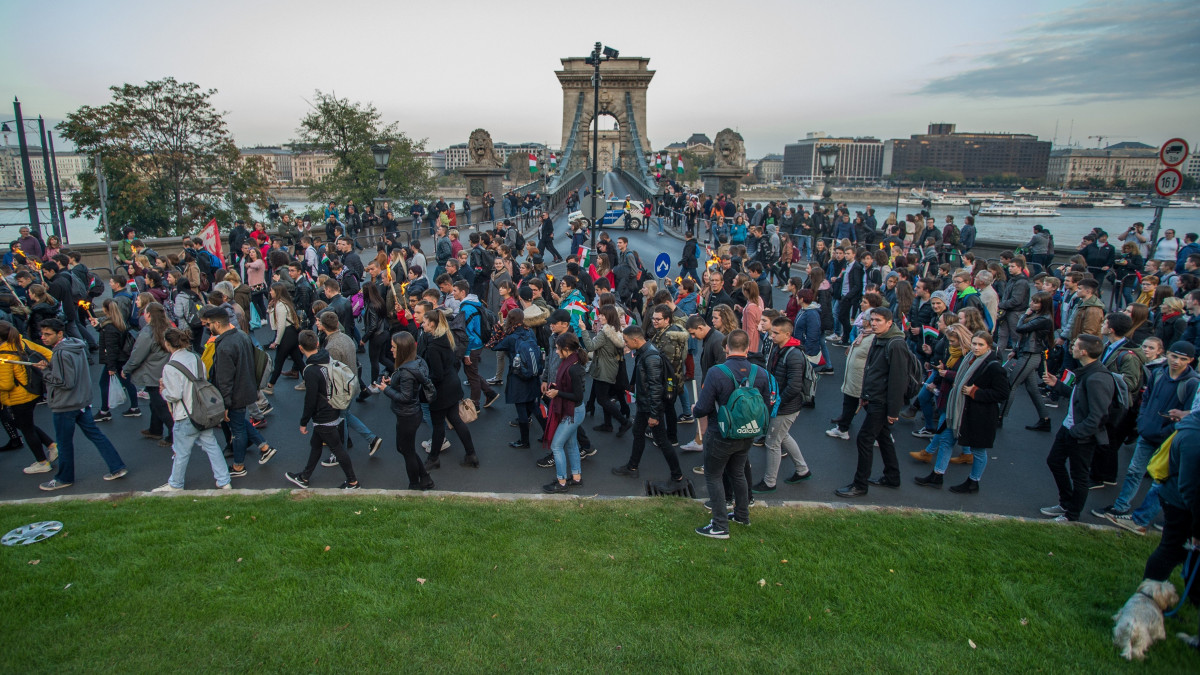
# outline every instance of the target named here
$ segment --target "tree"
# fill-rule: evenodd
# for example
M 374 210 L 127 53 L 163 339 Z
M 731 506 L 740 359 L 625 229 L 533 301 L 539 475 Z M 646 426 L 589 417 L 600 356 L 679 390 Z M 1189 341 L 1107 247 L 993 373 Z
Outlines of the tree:
M 140 85 L 112 86 L 113 100 L 99 107 L 83 106 L 57 126 L 64 137 L 73 142 L 79 153 L 101 157 L 108 186 L 107 205 L 111 239 L 119 239 L 122 227 L 132 226 L 141 238 L 192 233 L 212 217 L 227 225 L 236 217 L 250 219 L 249 203 L 265 208 L 268 200 L 268 166 L 265 157 L 242 157 L 226 127 L 223 113 L 215 109 L 210 101 L 216 90 L 201 90 L 198 85 L 169 78 Z M 72 215 L 98 218 L 100 203 L 94 171 L 79 175 L 81 189 L 71 198 Z
M 424 141 L 414 141 L 398 129 L 396 123 L 383 125 L 381 115 L 373 105 L 350 101 L 317 90 L 312 110 L 302 118 L 293 148 L 300 151 L 309 150 L 333 155 L 337 163 L 333 171 L 308 187 L 308 196 L 311 201 L 319 203 L 355 201 L 359 204 L 370 204 L 377 195 L 379 175 L 376 171 L 371 145 L 379 143 L 390 145 L 390 159 L 384 175 L 385 194 L 394 202 L 401 199 L 427 199 L 433 185 L 423 161 L 415 155 L 424 149 Z

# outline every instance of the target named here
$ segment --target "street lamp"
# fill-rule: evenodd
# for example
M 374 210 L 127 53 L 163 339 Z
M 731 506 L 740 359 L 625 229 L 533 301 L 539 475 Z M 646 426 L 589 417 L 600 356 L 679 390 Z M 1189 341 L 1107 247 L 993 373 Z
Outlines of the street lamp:
M 593 90 L 593 111 L 591 197 L 591 212 L 592 216 L 591 237 L 591 249 L 596 249 L 597 225 L 601 218 L 597 208 L 598 173 L 599 108 L 598 103 L 601 78 L 600 73 L 600 64 L 604 61 L 619 58 L 619 51 L 607 46 L 602 47 L 602 42 L 596 42 L 591 54 L 585 59 L 585 63 L 594 67 L 594 73 L 592 78 Z
M 25 186 L 27 205 L 30 215 L 30 225 L 32 233 L 40 240 L 42 236 L 39 214 L 37 208 L 35 187 L 33 182 L 29 151 L 25 136 L 25 124 L 34 120 L 24 120 L 19 99 L 14 97 L 14 107 L 15 119 L 4 122 L 0 129 L 0 133 L 4 133 L 7 141 L 7 134 L 14 130 L 9 126 L 10 122 L 16 124 L 21 158 L 22 176 Z M 43 119 L 39 116 L 37 121 L 41 142 L 48 197 L 51 211 L 51 221 L 54 233 L 61 237 L 62 233 L 59 227 L 59 205 L 56 201 L 54 189 L 54 172 L 50 162 Z
M 969 200 L 969 212 L 972 217 L 978 216 L 981 210 L 982 206 L 982 200 L 973 198 Z
M 829 208 L 832 204 L 832 196 L 831 179 L 836 169 L 837 160 L 840 152 L 840 146 L 831 144 L 827 144 L 817 147 L 819 167 L 824 179 L 824 183 L 820 205 L 824 208 Z
M 385 195 L 386 189 L 384 175 L 387 169 L 390 159 L 390 146 L 383 144 L 374 144 L 371 148 L 374 160 L 375 168 L 379 175 L 379 181 L 377 187 L 378 194 L 374 199 L 374 212 L 375 216 L 381 218 L 381 210 L 383 205 L 387 200 Z

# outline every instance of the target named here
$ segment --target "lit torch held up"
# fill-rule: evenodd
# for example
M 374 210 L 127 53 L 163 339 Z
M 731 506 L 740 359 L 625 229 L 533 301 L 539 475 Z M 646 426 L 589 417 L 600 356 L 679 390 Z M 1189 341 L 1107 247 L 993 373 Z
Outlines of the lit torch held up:
M 76 302 L 80 308 L 85 314 L 88 319 L 93 318 L 91 311 L 92 307 L 91 303 L 87 299 L 82 299 Z

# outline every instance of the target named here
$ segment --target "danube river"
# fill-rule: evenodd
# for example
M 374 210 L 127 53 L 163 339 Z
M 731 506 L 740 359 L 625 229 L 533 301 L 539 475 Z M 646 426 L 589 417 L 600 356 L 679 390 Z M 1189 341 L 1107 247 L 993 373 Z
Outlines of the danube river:
M 1142 221 L 1149 227 L 1154 212 L 1152 208 L 1111 207 L 1083 209 L 1059 208 L 1060 217 L 1038 218 L 983 217 L 977 219 L 979 239 L 1010 242 L 1016 245 L 1028 241 L 1033 225 L 1040 223 L 1054 233 L 1059 252 L 1075 247 L 1084 234 L 1098 227 L 1108 232 L 1115 245 L 1117 236 L 1135 222 Z M 24 201 L 0 200 L 0 235 L 10 241 L 17 239 L 17 227 L 29 223 Z M 1189 232 L 1200 232 L 1200 208 L 1169 208 L 1164 211 L 1163 228 L 1174 228 L 1180 235 Z M 96 222 L 90 219 L 68 217 L 67 222 L 70 243 L 102 242 L 95 229 Z M 969 214 L 967 207 L 935 207 L 931 210 L 940 228 L 946 215 L 953 215 L 961 227 L 964 217 Z M 895 207 L 894 203 L 875 203 L 876 215 L 880 225 Z M 49 233 L 49 205 L 39 201 L 39 214 L 44 232 Z M 309 205 L 300 201 L 280 201 L 283 210 L 304 211 Z M 919 212 L 919 207 L 901 205 L 899 216 Z M 865 210 L 866 204 L 849 203 L 850 212 Z M 811 209 L 811 202 L 792 202 L 802 204 Z

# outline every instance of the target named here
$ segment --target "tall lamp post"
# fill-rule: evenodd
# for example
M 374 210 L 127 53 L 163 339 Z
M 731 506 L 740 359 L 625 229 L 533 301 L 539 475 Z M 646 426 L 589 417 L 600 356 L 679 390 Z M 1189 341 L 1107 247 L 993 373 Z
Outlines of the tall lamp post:
M 390 159 L 390 146 L 383 144 L 374 144 L 371 148 L 374 160 L 375 168 L 379 175 L 379 181 L 377 187 L 377 196 L 373 199 L 374 207 L 373 211 L 377 217 L 381 217 L 381 211 L 383 204 L 387 201 L 386 194 L 386 187 L 384 175 L 387 169 Z
M 972 218 L 976 217 L 980 213 L 982 206 L 982 200 L 975 198 L 969 199 L 969 212 Z
M 600 64 L 605 61 L 619 57 L 619 51 L 607 46 L 602 47 L 602 42 L 596 42 L 592 52 L 585 60 L 586 64 L 593 66 L 594 72 L 592 80 L 593 90 L 592 168 L 591 177 L 591 211 L 592 215 L 591 238 L 591 249 L 596 249 L 597 226 L 601 218 L 597 208 L 598 174 L 598 166 L 599 108 L 598 103 L 601 78 L 600 73 Z
M 28 148 L 25 136 L 24 120 L 22 115 L 21 104 L 15 96 L 13 104 L 15 117 L 14 121 L 17 126 L 16 132 L 18 136 L 21 157 L 22 173 L 25 189 L 28 209 L 30 216 L 30 225 L 32 233 L 40 240 L 42 236 L 36 201 L 36 195 L 33 183 Z M 3 127 L 4 132 L 10 131 L 6 122 Z
M 840 147 L 832 144 L 826 144 L 817 148 L 819 166 L 824 182 L 820 204 L 823 209 L 828 209 L 833 205 L 832 196 L 831 180 L 836 168 L 837 161 L 840 151 Z

